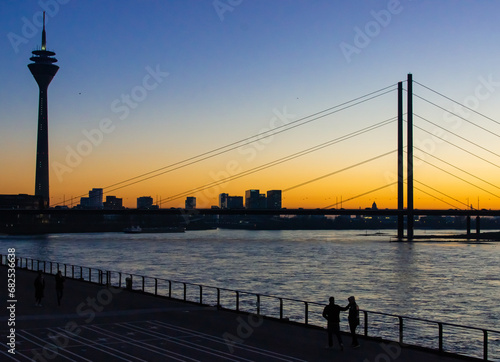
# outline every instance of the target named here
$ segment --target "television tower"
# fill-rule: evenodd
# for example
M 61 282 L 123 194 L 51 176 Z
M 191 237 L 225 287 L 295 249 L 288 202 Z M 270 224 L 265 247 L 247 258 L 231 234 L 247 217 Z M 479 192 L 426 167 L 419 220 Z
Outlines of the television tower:
M 43 14 L 43 24 L 41 49 L 32 52 L 33 56 L 29 59 L 34 63 L 27 64 L 39 87 L 38 131 L 37 138 L 36 176 L 35 185 L 35 196 L 39 196 L 42 202 L 41 207 L 48 208 L 50 203 L 49 192 L 49 167 L 48 144 L 48 123 L 47 94 L 48 86 L 57 72 L 59 67 L 53 63 L 57 62 L 54 52 L 46 50 L 45 15 L 45 11 Z

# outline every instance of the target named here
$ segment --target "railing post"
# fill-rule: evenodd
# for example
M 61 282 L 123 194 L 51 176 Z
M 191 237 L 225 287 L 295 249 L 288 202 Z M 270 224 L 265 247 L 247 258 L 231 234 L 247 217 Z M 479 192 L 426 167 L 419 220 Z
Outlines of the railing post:
M 257 296 L 257 303 L 256 308 L 257 306 L 257 313 L 255 314 L 260 315 L 260 296 L 259 294 L 255 295 Z
M 43 268 L 44 273 L 46 273 L 46 261 L 43 262 L 44 266 L 44 270 Z
M 398 316 L 399 322 L 399 343 L 402 344 L 403 342 L 403 318 L 402 316 Z
M 53 262 L 52 261 L 48 262 L 50 263 L 50 274 L 53 274 Z
M 64 264 L 64 276 L 67 277 L 67 266 L 68 265 Z
M 439 352 L 443 352 L 443 326 L 441 322 L 438 322 L 439 332 Z
M 156 277 L 155 280 L 155 295 L 158 295 L 158 281 Z
M 281 298 L 279 298 L 280 302 L 280 320 L 284 319 L 283 318 L 283 299 Z
M 83 276 L 83 268 L 84 267 L 80 266 L 80 279 L 84 279 Z
M 305 316 L 304 321 L 305 325 L 308 325 L 308 310 L 309 312 L 308 302 L 304 302 L 305 304 Z
M 122 274 L 123 273 L 119 272 L 119 288 L 121 288 L 122 282 Z
M 367 311 L 363 311 L 364 315 L 364 335 L 367 336 L 368 336 L 368 313 Z
M 146 291 L 145 290 L 145 276 L 142 276 L 142 292 Z
M 72 279 L 74 279 L 74 265 L 72 265 Z
M 169 298 L 171 298 L 172 292 L 172 283 L 169 279 Z
M 183 300 L 186 301 L 187 295 L 187 287 L 186 283 L 183 283 L 184 289 L 184 296 Z
M 219 307 L 221 306 L 220 301 L 220 288 L 217 288 L 217 306 Z
M 203 294 L 202 285 L 199 285 L 200 292 L 199 299 L 199 303 L 202 304 L 203 304 Z
M 486 362 L 488 359 L 488 332 L 487 330 L 483 330 L 483 358 Z
M 236 291 L 236 311 L 239 311 L 239 291 Z
M 89 282 L 91 282 L 91 278 L 92 270 L 93 269 L 89 268 Z

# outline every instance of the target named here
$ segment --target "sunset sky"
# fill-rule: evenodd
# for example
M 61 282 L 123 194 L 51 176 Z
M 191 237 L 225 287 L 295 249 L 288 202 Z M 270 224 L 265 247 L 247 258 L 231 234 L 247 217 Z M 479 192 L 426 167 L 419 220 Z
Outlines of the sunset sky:
M 41 46 L 41 11 L 46 11 L 47 49 L 54 51 L 60 68 L 48 89 L 51 205 L 64 202 L 74 205 L 92 188 L 104 188 L 105 194 L 121 197 L 126 207 L 136 207 L 136 197 L 149 196 L 162 201 L 161 207 L 182 207 L 186 196 L 196 196 L 200 208 L 217 204 L 217 194 L 243 195 L 246 189 L 283 190 L 283 207 L 334 207 L 365 208 L 376 202 L 379 208 L 397 208 L 396 182 L 396 121 L 360 132 L 397 116 L 397 81 L 405 81 L 409 72 L 414 77 L 415 147 L 415 208 L 424 208 L 500 208 L 499 170 L 500 98 L 499 2 L 495 0 L 284 1 L 272 0 L 219 0 L 147 1 L 47 0 L 33 1 L 7 0 L 0 2 L 1 71 L 0 106 L 0 194 L 34 194 L 38 88 L 27 66 L 32 51 Z M 284 162 L 284 158 L 334 140 L 331 145 Z M 431 90 L 464 104 L 489 118 L 485 118 L 448 100 Z M 333 108 L 375 92 L 375 99 L 362 98 L 345 109 Z M 210 184 L 229 176 L 236 178 L 215 186 Z M 265 131 L 284 131 L 270 136 Z

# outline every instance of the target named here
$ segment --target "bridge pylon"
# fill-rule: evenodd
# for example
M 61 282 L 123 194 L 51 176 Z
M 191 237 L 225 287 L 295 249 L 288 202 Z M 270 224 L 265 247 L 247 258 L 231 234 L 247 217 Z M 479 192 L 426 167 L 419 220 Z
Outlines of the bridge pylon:
M 412 74 L 408 74 L 407 79 L 407 238 L 412 240 L 414 233 L 414 214 L 413 191 L 413 85 Z
M 398 141 L 397 154 L 398 163 L 397 167 L 398 179 L 397 183 L 398 203 L 397 207 L 398 211 L 398 229 L 397 234 L 398 240 L 404 239 L 404 217 L 406 213 L 406 223 L 407 233 L 406 238 L 409 240 L 413 239 L 414 233 L 414 215 L 413 192 L 413 85 L 412 74 L 408 74 L 407 79 L 407 169 L 407 208 L 405 213 L 404 206 L 404 166 L 403 117 L 403 82 L 398 82 L 398 109 L 397 113 L 398 123 L 397 137 Z

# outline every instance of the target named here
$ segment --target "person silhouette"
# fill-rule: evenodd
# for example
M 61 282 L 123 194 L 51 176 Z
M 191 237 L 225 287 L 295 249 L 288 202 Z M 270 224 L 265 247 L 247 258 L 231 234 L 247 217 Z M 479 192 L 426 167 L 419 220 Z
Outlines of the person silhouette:
M 344 311 L 348 310 L 348 307 L 341 307 L 335 304 L 335 300 L 334 297 L 329 297 L 329 304 L 325 306 L 322 316 L 327 320 L 328 344 L 327 348 L 333 348 L 333 334 L 337 335 L 336 336 L 341 350 L 343 350 L 343 345 L 341 336 L 340 331 L 340 311 Z
M 56 292 L 58 305 L 59 307 L 61 304 L 61 300 L 63 295 L 64 283 L 65 279 L 60 270 L 59 269 L 55 277 Z
M 41 301 L 44 296 L 45 282 L 41 269 L 40 271 L 39 269 L 37 277 L 34 282 L 35 292 L 35 306 L 41 307 L 42 306 Z
M 349 313 L 348 318 L 350 329 L 352 340 L 352 344 L 350 345 L 354 348 L 358 348 L 360 346 L 357 337 L 356 333 L 356 329 L 359 324 L 359 308 L 357 304 L 356 305 L 355 297 L 351 295 L 348 299 L 349 303 L 347 307 L 349 309 Z

